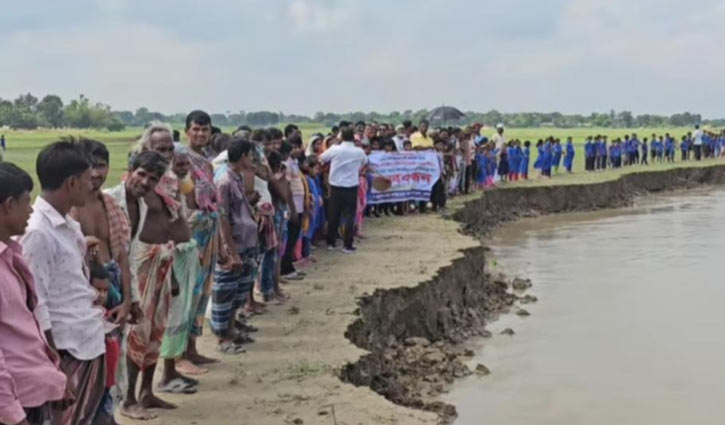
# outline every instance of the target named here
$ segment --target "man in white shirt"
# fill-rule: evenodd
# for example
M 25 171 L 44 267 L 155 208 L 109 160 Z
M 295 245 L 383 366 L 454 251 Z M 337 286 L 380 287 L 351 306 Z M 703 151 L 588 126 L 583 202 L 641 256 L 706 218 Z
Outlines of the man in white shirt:
M 703 138 L 704 134 L 699 125 L 695 125 L 695 130 L 693 134 L 693 143 L 695 154 L 695 160 L 700 161 L 702 157 L 702 152 Z
M 494 143 L 497 151 L 497 158 L 500 158 L 500 154 L 503 148 L 506 144 L 506 139 L 504 135 L 504 125 L 500 122 L 496 127 L 497 133 L 491 138 Z
M 62 141 L 47 146 L 37 155 L 37 171 L 42 191 L 41 195 L 36 199 L 26 232 L 20 241 L 23 247 L 24 256 L 33 274 L 37 288 L 38 302 L 35 312 L 37 319 L 51 346 L 58 350 L 61 358 L 61 368 L 68 377 L 68 383 L 76 389 L 76 401 L 70 408 L 56 413 L 63 424 L 92 425 L 103 397 L 106 381 L 105 346 L 103 320 L 103 311 L 93 305 L 99 294 L 91 287 L 85 261 L 87 246 L 79 224 L 68 215 L 71 208 L 84 206 L 92 191 L 90 160 L 82 148 L 74 142 Z
M 368 160 L 365 152 L 354 145 L 354 130 L 350 126 L 341 130 L 342 143 L 331 147 L 320 156 L 320 160 L 324 163 L 330 163 L 329 183 L 331 188 L 330 211 L 327 240 L 328 250 L 335 249 L 341 217 L 344 221 L 344 241 L 343 252 L 352 253 L 356 250 L 353 246 L 353 230 L 355 215 L 357 207 L 357 201 L 360 171 Z

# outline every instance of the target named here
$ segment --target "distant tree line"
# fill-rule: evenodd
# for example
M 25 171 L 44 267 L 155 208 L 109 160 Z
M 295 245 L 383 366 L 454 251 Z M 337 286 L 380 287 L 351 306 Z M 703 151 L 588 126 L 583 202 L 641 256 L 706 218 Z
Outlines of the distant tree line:
M 51 128 L 90 128 L 117 131 L 127 127 L 141 127 L 154 120 L 178 124 L 184 123 L 185 113 L 167 115 L 141 107 L 134 111 L 114 111 L 108 105 L 93 102 L 81 95 L 66 105 L 58 95 L 46 95 L 41 100 L 29 93 L 18 96 L 15 100 L 0 99 L 0 125 L 20 129 Z M 725 119 L 703 120 L 700 114 L 685 112 L 668 116 L 647 114 L 635 115 L 629 111 L 612 111 L 608 113 L 574 114 L 526 112 L 512 113 L 503 113 L 496 110 L 485 112 L 468 111 L 462 121 L 453 124 L 463 125 L 476 122 L 491 126 L 500 123 L 517 128 L 547 127 L 564 128 L 591 127 L 621 128 L 687 126 L 702 124 L 725 126 Z M 330 126 L 343 120 L 352 122 L 365 121 L 387 122 L 396 124 L 408 120 L 417 123 L 428 115 L 429 109 L 415 110 L 393 111 L 387 114 L 375 112 L 360 112 L 342 113 L 318 112 L 312 116 L 288 114 L 270 111 L 212 113 L 212 119 L 215 126 L 223 127 L 247 125 L 254 127 L 276 125 L 283 123 L 314 123 Z

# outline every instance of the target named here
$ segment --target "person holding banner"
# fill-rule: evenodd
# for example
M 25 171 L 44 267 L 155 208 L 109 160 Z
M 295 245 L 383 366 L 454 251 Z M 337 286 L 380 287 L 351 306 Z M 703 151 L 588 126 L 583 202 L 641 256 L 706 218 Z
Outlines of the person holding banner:
M 366 154 L 361 148 L 355 146 L 354 138 L 355 134 L 353 128 L 347 127 L 341 130 L 342 144 L 332 146 L 320 156 L 321 163 L 330 163 L 330 171 L 328 180 L 330 185 L 330 198 L 327 240 L 328 250 L 334 250 L 342 217 L 344 247 L 342 251 L 346 253 L 354 253 L 356 249 L 353 245 L 353 229 L 356 211 L 359 180 L 359 175 L 362 168 L 368 161 Z

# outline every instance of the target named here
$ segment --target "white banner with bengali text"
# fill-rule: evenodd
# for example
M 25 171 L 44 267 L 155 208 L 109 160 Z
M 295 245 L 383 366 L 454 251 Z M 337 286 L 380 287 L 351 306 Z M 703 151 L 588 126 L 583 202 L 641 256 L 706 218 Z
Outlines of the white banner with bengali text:
M 390 203 L 412 201 L 428 201 L 434 184 L 439 178 L 441 174 L 441 165 L 437 153 L 432 151 L 411 151 L 399 153 L 373 152 L 369 157 L 369 165 L 373 182 L 370 186 L 367 202 L 371 204 Z M 373 183 L 376 179 L 385 181 L 383 185 Z M 384 191 L 378 189 L 388 186 Z

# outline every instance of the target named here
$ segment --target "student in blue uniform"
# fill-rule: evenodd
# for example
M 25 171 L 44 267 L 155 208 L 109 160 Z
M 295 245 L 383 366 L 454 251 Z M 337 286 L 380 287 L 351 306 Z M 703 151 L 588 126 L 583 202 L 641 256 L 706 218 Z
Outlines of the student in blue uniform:
M 475 159 L 477 167 L 476 171 L 477 171 L 475 178 L 476 184 L 477 189 L 484 189 L 486 185 L 488 178 L 487 171 L 488 173 L 488 149 L 487 145 L 481 145 L 476 149 Z
M 623 145 L 621 139 L 617 139 L 613 141 L 610 154 L 613 167 L 616 168 L 621 168 L 622 164 Z
M 680 147 L 681 153 L 681 160 L 684 161 L 688 161 L 689 157 L 688 153 L 689 147 L 687 136 L 682 136 Z
M 641 147 L 641 164 L 644 165 L 648 165 L 648 155 L 649 151 L 648 150 L 648 140 L 646 136 L 643 140 Z
M 551 172 L 553 157 L 553 148 L 551 139 L 547 139 L 547 140 L 543 146 L 542 162 L 541 167 L 542 172 L 542 176 L 547 177 L 551 177 Z
M 572 173 L 573 162 L 575 154 L 575 149 L 573 145 L 573 141 L 571 137 L 568 137 L 567 139 L 564 159 L 563 163 L 565 168 L 568 173 Z
M 541 170 L 542 166 L 543 154 L 543 149 L 544 143 L 542 139 L 539 139 L 536 145 L 537 151 L 537 157 L 534 164 L 534 169 L 536 169 Z
M 667 137 L 665 141 L 665 157 L 667 162 L 674 162 L 674 142 L 671 138 Z
M 664 151 L 665 149 L 664 140 L 663 136 L 659 136 L 658 142 L 657 145 L 657 159 L 659 163 L 663 162 L 664 158 Z
M 600 161 L 599 168 L 601 170 L 606 170 L 608 163 L 608 150 L 606 137 L 603 137 L 599 148 L 599 163 Z
M 594 159 L 595 157 L 594 152 L 594 148 L 591 136 L 588 136 L 584 145 L 585 165 L 585 171 L 593 171 L 594 167 Z
M 518 172 L 520 164 L 520 153 L 516 147 L 517 141 L 514 140 L 509 142 L 508 152 L 509 166 L 509 181 L 514 181 L 518 179 Z
M 555 139 L 553 146 L 553 152 L 552 167 L 557 174 L 558 172 L 561 161 L 563 154 L 563 148 L 561 145 L 560 139 Z
M 653 133 L 651 138 L 650 141 L 650 148 L 651 158 L 654 164 L 656 161 L 656 154 L 657 138 L 656 134 Z
M 636 133 L 633 133 L 632 138 L 630 142 L 631 143 L 630 154 L 630 162 L 633 164 L 640 164 L 640 157 L 639 153 L 640 143 Z
M 600 170 L 602 167 L 602 158 L 601 151 L 602 153 L 603 140 L 601 136 L 597 135 L 595 139 L 593 147 L 594 151 L 593 153 L 594 157 L 594 170 Z
M 521 161 L 519 169 L 519 173 L 522 179 L 528 179 L 528 173 L 530 158 L 530 148 L 531 142 L 527 140 L 524 144 L 524 148 L 522 152 Z
M 509 167 L 508 154 L 508 150 L 507 146 L 503 146 L 500 151 L 498 167 L 498 172 L 500 179 L 500 181 L 504 182 L 508 181 Z

